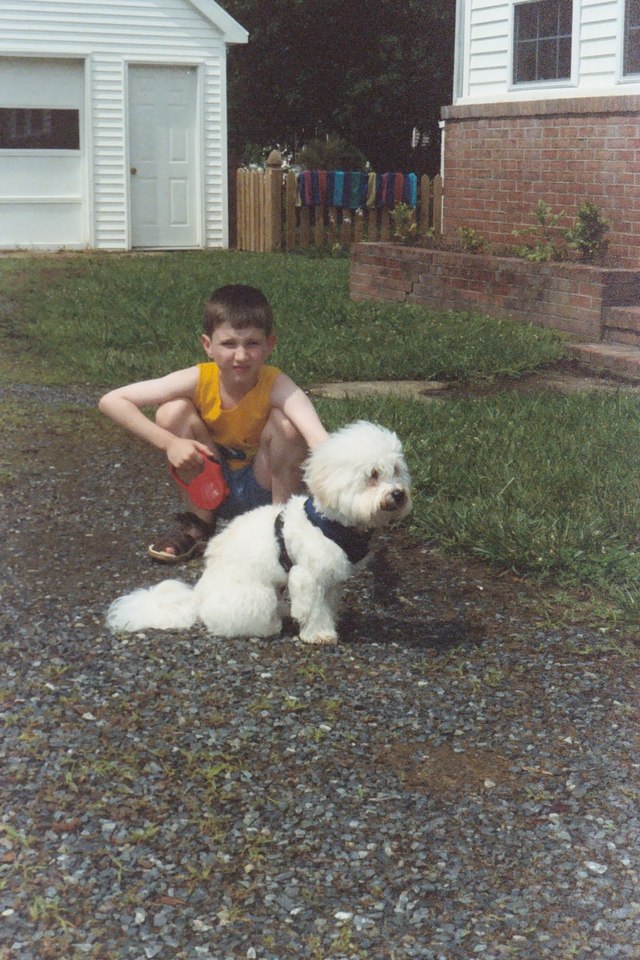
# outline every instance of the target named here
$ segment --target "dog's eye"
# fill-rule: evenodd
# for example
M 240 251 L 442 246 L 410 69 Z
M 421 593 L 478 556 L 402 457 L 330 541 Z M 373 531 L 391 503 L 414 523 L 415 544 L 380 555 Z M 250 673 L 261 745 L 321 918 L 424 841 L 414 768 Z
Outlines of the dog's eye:
M 376 469 L 374 469 L 373 471 L 372 469 L 370 476 L 370 480 L 374 482 L 377 482 L 380 476 L 380 471 Z

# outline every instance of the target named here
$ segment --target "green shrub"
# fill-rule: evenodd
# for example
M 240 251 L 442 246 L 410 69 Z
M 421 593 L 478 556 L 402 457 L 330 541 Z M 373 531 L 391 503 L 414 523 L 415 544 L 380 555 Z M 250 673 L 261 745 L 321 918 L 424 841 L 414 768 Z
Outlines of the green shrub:
M 566 232 L 566 239 L 570 248 L 575 249 L 579 254 L 582 261 L 586 263 L 592 263 L 604 259 L 608 245 L 606 235 L 610 227 L 610 223 L 601 213 L 598 207 L 590 201 L 586 201 L 580 207 L 576 224 Z
M 512 235 L 517 238 L 526 241 L 515 246 L 516 255 L 526 260 L 534 262 L 545 262 L 551 260 L 562 260 L 566 258 L 567 245 L 564 232 L 562 228 L 562 222 L 565 217 L 565 212 L 554 213 L 550 205 L 540 199 L 534 210 L 534 224 L 519 230 L 512 231 Z
M 405 245 L 409 245 L 415 241 L 417 232 L 417 227 L 414 209 L 403 203 L 398 203 L 392 210 L 390 214 L 393 226 L 393 239 L 398 243 Z
M 314 138 L 305 145 L 298 158 L 298 162 L 305 170 L 363 170 L 367 164 L 366 158 L 358 148 L 339 137 L 330 137 L 328 138 Z

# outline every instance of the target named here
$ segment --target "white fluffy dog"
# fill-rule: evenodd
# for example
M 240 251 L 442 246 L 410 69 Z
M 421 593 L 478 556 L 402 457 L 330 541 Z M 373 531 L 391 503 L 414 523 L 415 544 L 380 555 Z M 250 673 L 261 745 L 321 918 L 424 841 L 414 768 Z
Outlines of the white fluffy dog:
M 300 640 L 310 644 L 334 644 L 337 640 L 335 617 L 342 584 L 367 561 L 370 532 L 407 515 L 411 509 L 410 479 L 400 441 L 394 433 L 376 424 L 361 421 L 337 431 L 315 449 L 304 465 L 304 478 L 310 496 L 296 495 L 285 504 L 260 507 L 235 519 L 221 533 L 211 539 L 205 553 L 205 570 L 195 587 L 170 579 L 147 589 L 139 589 L 113 602 L 106 617 L 111 630 L 133 632 L 148 629 L 188 629 L 200 619 L 213 635 L 224 637 L 266 637 L 280 633 L 285 606 L 283 597 L 288 587 L 291 616 L 298 622 Z

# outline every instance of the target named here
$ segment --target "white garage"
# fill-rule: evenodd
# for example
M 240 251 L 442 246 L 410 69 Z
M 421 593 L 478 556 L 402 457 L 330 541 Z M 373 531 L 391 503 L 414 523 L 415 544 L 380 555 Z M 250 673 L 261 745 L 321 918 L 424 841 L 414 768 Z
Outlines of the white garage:
M 0 249 L 176 249 L 226 246 L 228 239 L 227 206 L 226 44 L 247 42 L 247 32 L 212 0 L 23 0 L 11 0 L 10 9 L 0 3 Z

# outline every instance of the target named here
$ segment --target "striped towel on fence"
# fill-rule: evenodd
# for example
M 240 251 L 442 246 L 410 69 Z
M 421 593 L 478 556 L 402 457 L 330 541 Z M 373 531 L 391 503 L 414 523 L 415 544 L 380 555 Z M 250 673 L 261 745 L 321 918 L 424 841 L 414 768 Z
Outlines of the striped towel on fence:
M 403 202 L 414 209 L 417 204 L 417 177 L 415 173 L 409 173 L 404 177 Z
M 335 171 L 327 171 L 326 194 L 326 203 L 329 207 L 334 205 L 335 184 L 335 178 L 336 174 Z
M 304 171 L 297 176 L 296 204 L 305 206 L 318 205 L 357 209 L 365 206 L 369 208 L 390 208 L 402 202 L 413 208 L 417 205 L 418 195 L 418 179 L 415 173 L 406 174 L 389 172 L 384 174 L 371 173 L 367 174 L 360 171 Z
M 298 175 L 298 181 L 301 204 L 303 206 L 312 204 L 312 192 L 311 171 L 304 171 Z
M 351 179 L 351 192 L 348 205 L 352 209 L 356 209 L 360 207 L 362 172 L 353 172 Z
M 333 206 L 338 207 L 342 207 L 343 203 L 344 181 L 344 173 L 341 171 L 335 171 L 335 180 L 333 200 Z

